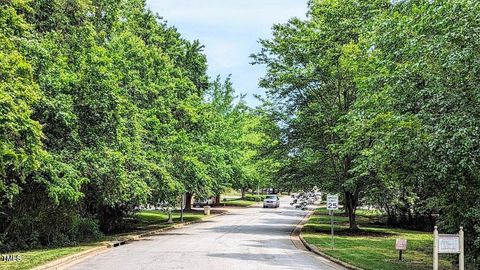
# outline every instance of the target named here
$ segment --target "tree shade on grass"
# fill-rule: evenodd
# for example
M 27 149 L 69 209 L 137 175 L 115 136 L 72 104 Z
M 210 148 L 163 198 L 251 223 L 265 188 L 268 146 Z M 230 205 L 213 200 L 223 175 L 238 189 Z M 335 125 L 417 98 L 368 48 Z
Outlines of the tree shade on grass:
M 358 219 L 361 230 L 355 233 L 351 233 L 348 229 L 348 218 L 338 213 L 335 217 L 335 249 L 331 250 L 330 219 L 325 209 L 316 212 L 305 225 L 302 234 L 307 242 L 316 246 L 319 250 L 328 255 L 355 266 L 368 270 L 426 270 L 432 268 L 433 240 L 433 233 L 375 226 L 371 223 L 378 220 L 379 216 L 378 211 L 369 211 L 361 210 L 358 214 Z M 402 261 L 398 261 L 398 252 L 395 248 L 395 242 L 397 238 L 407 239 L 408 243 L 408 250 L 404 251 Z M 446 259 L 444 255 L 440 262 L 442 269 L 446 270 L 455 269 L 451 262 Z
M 171 225 L 167 223 L 168 219 L 168 214 L 157 210 L 143 210 L 136 214 L 137 220 L 139 221 L 135 225 L 135 229 L 150 229 L 167 227 Z M 204 216 L 203 211 L 188 211 L 190 212 L 185 212 L 183 216 L 184 222 L 193 221 L 201 220 Z M 173 223 L 181 223 L 180 213 L 178 212 L 172 212 L 172 219 Z
M 257 204 L 256 202 L 247 200 L 239 199 L 235 199 L 233 200 L 222 201 L 221 204 L 222 205 L 229 206 L 246 207 L 252 206 Z

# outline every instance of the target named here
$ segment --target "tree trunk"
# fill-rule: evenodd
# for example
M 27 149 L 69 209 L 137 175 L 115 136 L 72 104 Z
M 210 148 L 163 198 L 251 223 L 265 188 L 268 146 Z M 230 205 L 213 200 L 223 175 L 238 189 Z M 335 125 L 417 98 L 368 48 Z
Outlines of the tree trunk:
M 356 219 L 356 210 L 358 203 L 358 195 L 353 193 L 349 191 L 345 191 L 345 207 L 349 220 L 349 230 L 354 232 L 359 230 Z
M 192 203 L 193 193 L 189 192 L 186 192 L 185 198 L 186 197 L 185 203 L 185 207 L 184 210 L 189 211 L 192 209 Z
M 173 223 L 171 210 L 169 208 L 168 213 L 168 219 L 167 223 Z
M 242 187 L 241 190 L 241 199 L 245 199 L 246 192 L 246 188 L 244 187 Z
M 221 202 L 221 194 L 217 194 L 215 198 L 214 206 L 219 206 Z
M 390 226 L 395 226 L 396 224 L 396 217 L 395 210 L 390 208 L 391 207 L 387 204 L 386 203 L 384 207 L 386 211 L 388 216 L 387 223 Z

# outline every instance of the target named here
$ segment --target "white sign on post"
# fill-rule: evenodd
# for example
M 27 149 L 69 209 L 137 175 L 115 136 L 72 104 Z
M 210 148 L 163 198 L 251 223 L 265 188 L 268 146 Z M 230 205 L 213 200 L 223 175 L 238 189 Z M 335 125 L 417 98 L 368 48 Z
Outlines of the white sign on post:
M 406 250 L 407 248 L 407 240 L 405 239 L 396 239 L 396 241 L 395 246 L 396 250 Z
M 401 262 L 402 258 L 402 252 L 406 250 L 407 250 L 407 240 L 405 239 L 396 239 L 395 247 L 399 252 L 399 259 Z
M 338 210 L 338 195 L 327 195 L 327 210 Z
M 464 245 L 464 234 L 463 227 L 460 227 L 459 234 L 439 234 L 437 226 L 434 227 L 433 260 L 433 270 L 439 270 L 439 254 L 452 253 L 459 254 L 459 270 L 465 270 Z
M 460 244 L 459 236 L 457 235 L 451 235 L 439 234 L 438 241 L 438 253 L 460 253 L 460 247 L 459 242 Z
M 337 210 L 338 210 L 338 195 L 334 195 L 328 194 L 327 197 L 327 210 L 329 210 L 331 215 L 331 242 L 332 250 L 334 247 L 334 211 Z

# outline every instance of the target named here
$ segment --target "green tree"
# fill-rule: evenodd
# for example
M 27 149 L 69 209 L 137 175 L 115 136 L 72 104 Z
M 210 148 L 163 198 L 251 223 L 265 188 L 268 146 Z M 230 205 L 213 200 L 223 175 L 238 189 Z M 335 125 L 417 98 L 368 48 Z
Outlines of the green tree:
M 479 179 L 474 169 L 479 159 L 479 113 L 478 84 L 479 23 L 478 16 L 480 5 L 475 1 L 406 1 L 395 4 L 390 13 L 380 17 L 373 32 L 365 40 L 365 48 L 370 48 L 364 60 L 366 65 L 364 74 L 358 74 L 360 85 L 356 111 L 347 123 L 351 128 L 348 132 L 353 139 L 368 134 L 373 143 L 362 151 L 362 160 L 359 164 L 358 172 L 365 172 L 367 168 L 376 174 L 382 186 L 386 187 L 388 197 L 383 197 L 387 205 L 396 207 L 401 219 L 408 221 L 417 216 L 432 218 L 432 214 L 439 214 L 438 224 L 444 230 L 455 232 L 459 226 L 464 226 L 467 232 L 468 261 L 472 268 L 478 267 L 478 229 L 475 224 L 479 222 L 477 194 Z
M 342 62 L 346 48 L 357 44 L 361 35 L 367 32 L 375 16 L 384 12 L 391 4 L 387 1 L 364 1 L 360 2 L 337 0 L 327 0 L 323 1 L 311 1 L 307 20 L 291 19 L 287 24 L 274 26 L 272 40 L 261 40 L 262 49 L 260 53 L 253 55 L 254 63 L 267 65 L 267 75 L 260 81 L 260 86 L 266 88 L 274 109 L 280 111 L 281 124 L 286 126 L 283 130 L 283 142 L 285 163 L 288 167 L 283 170 L 286 178 L 290 178 L 289 182 L 298 182 L 318 186 L 330 192 L 339 192 L 343 194 L 345 208 L 349 218 L 351 230 L 357 230 L 355 211 L 360 199 L 368 184 L 368 177 L 356 177 L 351 171 L 357 152 L 347 152 L 340 149 L 346 139 L 335 130 L 339 122 L 350 111 L 355 100 L 357 88 L 353 72 Z

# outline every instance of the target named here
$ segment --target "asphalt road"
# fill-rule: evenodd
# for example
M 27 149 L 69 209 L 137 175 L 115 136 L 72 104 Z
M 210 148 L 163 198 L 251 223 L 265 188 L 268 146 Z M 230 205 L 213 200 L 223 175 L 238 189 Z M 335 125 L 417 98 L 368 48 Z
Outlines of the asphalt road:
M 307 251 L 296 248 L 290 238 L 290 234 L 296 224 L 300 222 L 305 215 L 304 211 L 294 209 L 288 203 L 290 198 L 283 198 L 279 209 L 265 209 L 258 207 L 239 209 L 232 209 L 230 213 L 179 229 L 170 231 L 109 250 L 109 251 L 87 259 L 80 263 L 71 267 L 70 269 L 104 269 L 108 270 L 161 269 L 224 270 L 275 269 L 320 269 L 324 270 L 343 269 L 330 262 Z

